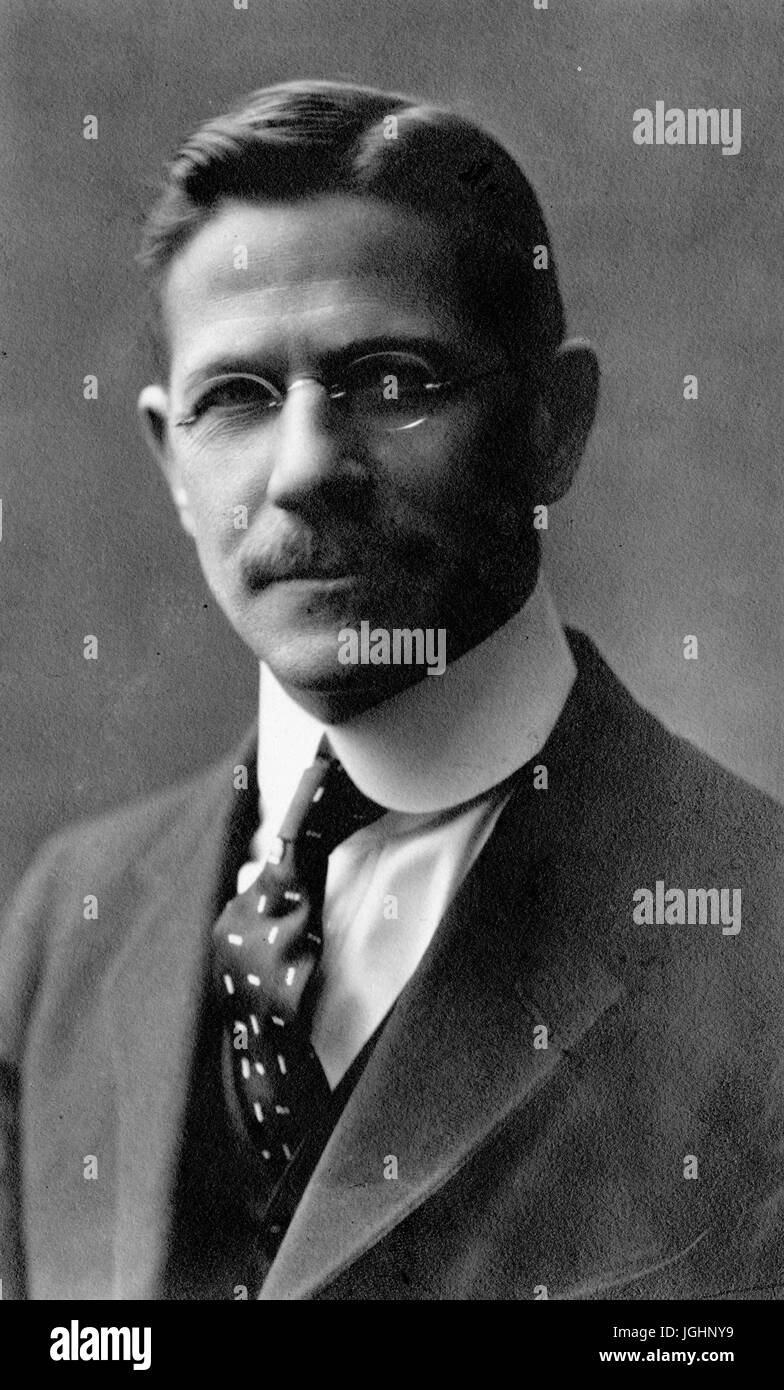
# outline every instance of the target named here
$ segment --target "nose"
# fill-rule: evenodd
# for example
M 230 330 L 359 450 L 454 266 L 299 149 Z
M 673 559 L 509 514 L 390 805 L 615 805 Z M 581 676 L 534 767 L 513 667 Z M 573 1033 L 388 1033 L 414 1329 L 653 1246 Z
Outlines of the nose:
M 334 501 L 335 494 L 356 492 L 366 479 L 366 471 L 359 456 L 358 443 L 337 417 L 324 385 L 310 378 L 300 378 L 290 384 L 286 398 L 279 412 L 273 447 L 272 470 L 268 478 L 266 492 L 268 501 L 285 510 L 303 512 L 326 496 Z

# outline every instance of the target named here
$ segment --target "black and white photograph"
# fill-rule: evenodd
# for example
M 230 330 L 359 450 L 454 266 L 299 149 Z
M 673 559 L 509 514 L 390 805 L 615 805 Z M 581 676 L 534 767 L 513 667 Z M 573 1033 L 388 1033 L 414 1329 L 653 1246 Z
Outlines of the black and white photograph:
M 4 1303 L 56 1303 L 45 1336 L 46 1362 L 121 1361 L 155 1369 L 155 1329 L 168 1304 L 274 1301 L 612 1303 L 579 1367 L 607 1361 L 732 1362 L 737 1306 L 784 1297 L 784 633 L 782 593 L 782 20 L 774 0 L 214 0 L 5 0 L 0 9 L 3 144 L 0 529 L 0 1294 Z M 156 1305 L 157 1311 L 94 1309 L 102 1301 Z M 258 1340 L 262 1313 L 232 1316 Z M 568 1339 L 571 1311 L 549 1323 Z

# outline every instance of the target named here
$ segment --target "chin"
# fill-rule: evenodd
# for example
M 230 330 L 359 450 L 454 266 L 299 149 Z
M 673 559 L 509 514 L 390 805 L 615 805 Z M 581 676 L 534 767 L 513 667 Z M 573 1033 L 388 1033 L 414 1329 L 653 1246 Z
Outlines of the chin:
M 267 645 L 260 653 L 260 659 L 267 664 L 279 682 L 294 700 L 325 723 L 339 723 L 385 700 L 422 677 L 424 669 L 411 666 L 377 666 L 354 664 L 341 664 L 337 659 L 337 634 L 332 634 L 327 652 L 311 639 L 308 643 L 291 640 L 281 649 L 272 650 Z

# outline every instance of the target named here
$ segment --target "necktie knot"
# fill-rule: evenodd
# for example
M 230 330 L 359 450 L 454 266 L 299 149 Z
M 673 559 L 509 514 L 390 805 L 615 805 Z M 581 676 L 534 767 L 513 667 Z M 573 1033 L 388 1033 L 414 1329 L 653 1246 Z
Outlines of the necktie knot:
M 351 780 L 339 760 L 332 753 L 325 737 L 319 745 L 314 763 L 304 773 L 277 837 L 286 844 L 301 842 L 314 859 L 328 856 L 344 839 L 373 822 L 385 813 L 385 809 L 363 794 Z

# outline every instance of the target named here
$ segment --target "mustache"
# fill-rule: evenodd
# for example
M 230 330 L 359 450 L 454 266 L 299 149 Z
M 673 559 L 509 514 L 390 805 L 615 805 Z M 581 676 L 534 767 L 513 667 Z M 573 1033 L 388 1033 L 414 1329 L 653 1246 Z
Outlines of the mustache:
M 361 545 L 356 537 L 339 538 L 318 534 L 309 526 L 287 527 L 263 537 L 254 537 L 253 550 L 242 560 L 241 567 L 244 583 L 251 592 L 258 592 L 273 583 L 299 579 L 333 579 L 368 570 L 368 545 Z

